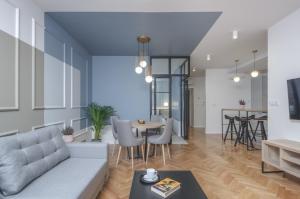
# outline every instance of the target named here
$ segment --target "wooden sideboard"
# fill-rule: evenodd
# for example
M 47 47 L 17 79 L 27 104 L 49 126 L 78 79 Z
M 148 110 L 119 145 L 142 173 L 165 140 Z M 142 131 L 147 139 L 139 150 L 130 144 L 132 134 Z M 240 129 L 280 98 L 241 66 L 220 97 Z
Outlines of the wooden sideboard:
M 297 177 L 300 178 L 300 142 L 293 141 L 284 139 L 280 139 L 276 140 L 266 140 L 262 141 L 262 172 L 266 173 L 271 172 L 280 172 L 278 171 L 264 171 L 264 163 L 265 163 L 274 167 L 278 169 L 282 172 L 285 172 Z

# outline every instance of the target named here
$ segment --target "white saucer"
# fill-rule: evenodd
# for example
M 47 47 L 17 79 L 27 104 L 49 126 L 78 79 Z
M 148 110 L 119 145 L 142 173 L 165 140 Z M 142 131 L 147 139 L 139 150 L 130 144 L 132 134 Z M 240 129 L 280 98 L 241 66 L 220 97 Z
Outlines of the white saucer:
M 158 176 L 157 175 L 153 178 L 148 178 L 144 177 L 147 175 L 144 175 L 143 178 L 144 181 L 149 182 L 154 182 L 158 180 Z

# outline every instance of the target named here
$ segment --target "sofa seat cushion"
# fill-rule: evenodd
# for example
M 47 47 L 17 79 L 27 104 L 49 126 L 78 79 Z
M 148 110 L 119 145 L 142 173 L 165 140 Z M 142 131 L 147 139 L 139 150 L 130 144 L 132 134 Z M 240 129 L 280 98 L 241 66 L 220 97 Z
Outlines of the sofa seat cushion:
M 5 137 L 0 137 L 0 192 L 6 196 L 18 193 L 21 190 L 32 181 L 42 175 L 62 161 L 70 157 L 70 153 L 63 140 L 60 130 L 56 127 L 46 127 L 48 128 L 43 128 L 33 131 Z
M 94 194 L 104 182 L 107 169 L 107 161 L 103 159 L 90 159 L 70 158 L 62 162 L 52 169 L 34 181 L 30 184 L 23 190 L 19 194 L 6 197 L 4 199 L 79 199 L 92 198 L 91 194 Z

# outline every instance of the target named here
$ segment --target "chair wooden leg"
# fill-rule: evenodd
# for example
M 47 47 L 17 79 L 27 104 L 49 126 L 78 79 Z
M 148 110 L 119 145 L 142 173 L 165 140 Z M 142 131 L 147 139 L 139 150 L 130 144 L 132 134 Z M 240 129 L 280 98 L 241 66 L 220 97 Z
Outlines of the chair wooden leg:
M 157 153 L 156 143 L 154 146 L 154 157 L 156 157 Z
M 170 151 L 170 147 L 169 144 L 165 144 L 167 145 L 167 148 L 169 159 L 171 159 Z
M 149 152 L 150 148 L 150 144 L 148 144 L 147 148 L 146 161 L 146 166 L 148 162 Z
M 142 144 L 141 147 L 142 154 L 143 162 L 145 160 L 144 153 L 144 144 Z
M 118 164 L 121 152 L 122 148 L 123 147 L 119 146 L 119 150 L 117 158 L 116 166 L 117 168 Z
M 164 166 L 165 164 L 165 158 L 164 145 L 162 143 L 161 147 L 162 145 L 162 150 L 163 160 Z
M 133 147 L 129 147 L 131 148 L 131 157 L 132 169 L 133 171 L 134 164 L 133 160 L 134 161 L 133 151 Z

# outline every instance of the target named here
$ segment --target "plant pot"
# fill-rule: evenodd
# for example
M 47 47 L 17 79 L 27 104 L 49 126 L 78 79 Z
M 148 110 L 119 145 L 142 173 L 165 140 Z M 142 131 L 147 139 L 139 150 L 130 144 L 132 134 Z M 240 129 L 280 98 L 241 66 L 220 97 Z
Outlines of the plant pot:
M 244 105 L 240 105 L 240 109 L 245 109 L 247 107 Z
M 102 139 L 100 138 L 98 139 L 92 139 L 91 142 L 102 142 Z
M 70 143 L 74 141 L 74 139 L 73 135 L 63 135 L 63 139 L 66 143 Z

